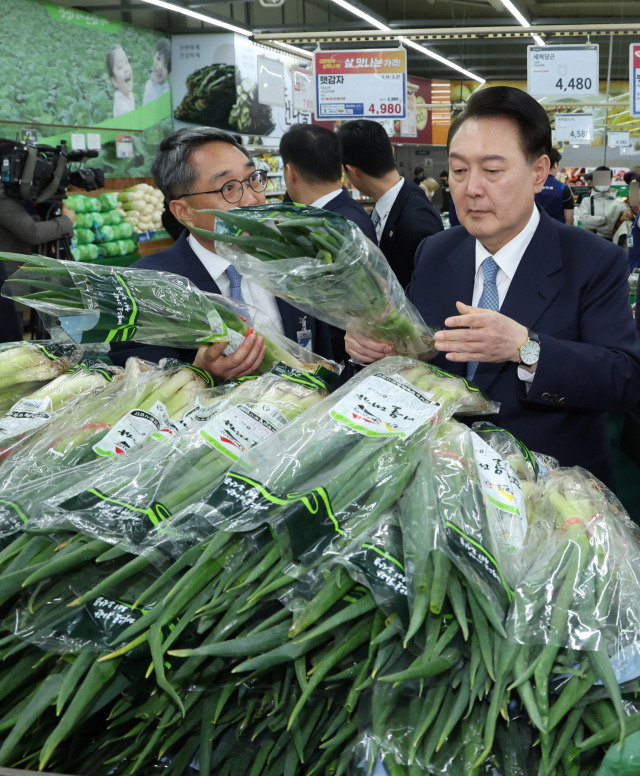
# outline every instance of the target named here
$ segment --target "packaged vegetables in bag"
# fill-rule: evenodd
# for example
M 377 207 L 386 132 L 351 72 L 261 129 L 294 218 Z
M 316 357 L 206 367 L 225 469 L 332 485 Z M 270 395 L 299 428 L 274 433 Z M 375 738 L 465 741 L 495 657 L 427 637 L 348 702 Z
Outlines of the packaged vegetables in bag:
M 369 241 L 354 223 L 333 212 L 315 208 L 285 204 L 236 208 L 229 211 L 205 210 L 216 216 L 214 232 L 194 229 L 196 233 L 216 241 L 216 250 L 256 283 L 314 317 L 345 330 L 349 327 L 367 336 L 392 343 L 396 354 L 429 361 L 435 354 L 432 332 L 409 301 L 379 248 Z
M 333 362 L 324 360 L 270 328 L 263 316 L 251 306 L 201 291 L 186 278 L 171 273 L 66 262 L 39 256 L 26 257 L 18 254 L 1 254 L 6 258 L 21 262 L 22 266 L 3 285 L 3 294 L 38 310 L 48 329 L 55 332 L 61 329 L 77 343 L 138 341 L 142 343 L 194 348 L 215 342 L 229 342 L 225 355 L 234 352 L 248 335 L 254 332 L 264 337 L 267 352 L 258 372 L 265 372 L 279 362 L 298 369 L 339 374 L 340 368 Z

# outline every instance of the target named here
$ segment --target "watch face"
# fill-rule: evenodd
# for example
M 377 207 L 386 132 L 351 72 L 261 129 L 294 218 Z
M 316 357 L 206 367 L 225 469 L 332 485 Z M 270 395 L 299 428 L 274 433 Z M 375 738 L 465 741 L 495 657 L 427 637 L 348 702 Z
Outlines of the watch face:
M 522 363 L 529 366 L 535 364 L 539 359 L 540 347 L 539 343 L 528 339 L 520 349 L 520 356 Z

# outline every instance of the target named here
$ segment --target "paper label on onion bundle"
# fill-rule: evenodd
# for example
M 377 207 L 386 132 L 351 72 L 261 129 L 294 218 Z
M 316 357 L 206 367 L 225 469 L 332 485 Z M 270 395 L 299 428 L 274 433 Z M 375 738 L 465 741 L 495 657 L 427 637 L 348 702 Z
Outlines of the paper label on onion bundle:
M 123 416 L 92 449 L 98 455 L 121 455 L 140 444 L 151 434 L 161 429 L 163 425 L 157 417 L 149 412 L 142 410 L 136 409 L 130 411 Z
M 51 411 L 52 403 L 49 396 L 39 400 L 24 398 L 15 403 L 11 408 L 0 420 L 0 439 L 34 430 L 49 422 L 53 416 Z
M 200 434 L 207 443 L 234 461 L 238 460 L 243 453 L 268 438 L 285 425 L 287 421 L 283 414 L 274 406 L 264 402 L 251 407 L 244 405 L 238 405 L 218 414 L 201 429 Z
M 409 436 L 426 423 L 436 414 L 441 405 L 426 392 L 419 391 L 400 375 L 389 376 L 379 373 L 367 378 L 338 402 L 331 411 L 331 417 L 339 422 L 364 435 L 371 436 L 395 436 L 405 438 Z
M 506 461 L 475 432 L 471 432 L 476 469 L 488 512 L 491 517 L 490 528 L 497 543 L 509 552 L 517 552 L 524 546 L 528 526 L 525 501 L 521 483 L 510 464 Z

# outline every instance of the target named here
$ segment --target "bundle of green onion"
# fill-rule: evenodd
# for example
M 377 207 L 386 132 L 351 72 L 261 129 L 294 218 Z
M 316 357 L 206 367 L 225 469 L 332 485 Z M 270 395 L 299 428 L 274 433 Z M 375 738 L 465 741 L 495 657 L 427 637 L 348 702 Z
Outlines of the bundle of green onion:
M 6 412 L 20 396 L 26 396 L 43 383 L 51 380 L 79 362 L 82 355 L 82 349 L 70 343 L 53 342 L 48 341 L 29 341 L 0 344 L 0 413 Z
M 219 253 L 230 259 L 243 274 L 300 309 L 343 330 L 350 329 L 379 340 L 389 341 L 398 355 L 427 360 L 435 355 L 432 332 L 413 305 L 406 298 L 402 288 L 379 248 L 369 241 L 354 223 L 333 212 L 315 208 L 285 204 L 237 208 L 229 211 L 205 210 L 216 217 L 215 232 L 193 229 L 196 233 L 216 241 Z
M 83 343 L 135 341 L 181 348 L 191 348 L 222 341 L 230 343 L 227 352 L 233 352 L 249 334 L 254 332 L 263 337 L 267 351 L 258 372 L 266 372 L 279 362 L 300 370 L 337 372 L 336 363 L 324 361 L 278 333 L 269 329 L 256 310 L 245 304 L 240 305 L 218 295 L 202 292 L 187 279 L 171 273 L 68 262 L 45 257 L 3 253 L 2 258 L 17 261 L 22 265 L 4 284 L 2 294 L 38 310 L 49 331 L 62 330 L 76 342 Z

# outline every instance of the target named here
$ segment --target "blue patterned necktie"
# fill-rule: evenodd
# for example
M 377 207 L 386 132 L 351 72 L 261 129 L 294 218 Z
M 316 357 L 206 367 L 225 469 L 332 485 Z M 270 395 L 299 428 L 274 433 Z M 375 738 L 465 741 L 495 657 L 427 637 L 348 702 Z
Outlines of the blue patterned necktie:
M 380 216 L 374 205 L 374 207 L 370 215 L 374 228 L 376 228 L 377 227 L 380 221 Z
M 483 288 L 478 307 L 496 311 L 499 311 L 499 297 L 496 282 L 496 278 L 499 267 L 493 258 L 489 256 L 482 262 L 483 278 Z M 478 366 L 478 362 L 468 362 L 467 367 L 467 379 L 472 381 Z
M 230 298 L 238 301 L 245 302 L 241 289 L 241 284 L 242 276 L 232 264 L 227 266 L 226 272 L 230 282 Z

